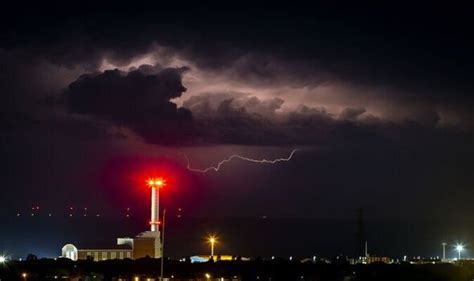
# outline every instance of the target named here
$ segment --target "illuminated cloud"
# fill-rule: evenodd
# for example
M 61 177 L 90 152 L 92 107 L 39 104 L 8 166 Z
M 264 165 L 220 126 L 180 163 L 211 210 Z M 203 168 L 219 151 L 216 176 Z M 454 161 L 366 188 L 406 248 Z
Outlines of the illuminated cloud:
M 42 40 L 39 33 L 32 32 L 21 42 L 15 45 L 16 29 L 8 29 L 0 54 L 11 71 L 1 74 L 2 91 L 7 93 L 7 109 L 28 114 L 57 118 L 45 110 L 25 106 L 47 96 L 55 96 L 66 87 L 70 112 L 95 118 L 96 122 L 109 122 L 115 126 L 128 129 L 152 143 L 186 143 L 190 138 L 192 143 L 251 143 L 262 144 L 317 143 L 328 136 L 339 136 L 339 130 L 348 125 L 355 130 L 377 132 L 370 135 L 384 135 L 384 128 L 414 123 L 429 128 L 458 128 L 472 132 L 472 91 L 466 71 L 450 62 L 455 61 L 465 66 L 471 59 L 462 43 L 458 53 L 454 54 L 427 42 L 414 40 L 418 48 L 397 48 L 397 37 L 383 32 L 385 40 L 380 40 L 359 16 L 349 15 L 343 19 L 354 23 L 338 26 L 329 18 L 318 18 L 323 24 L 306 23 L 306 16 L 287 19 L 283 18 L 269 26 L 256 24 L 251 35 L 239 13 L 232 13 L 218 26 L 199 21 L 189 14 L 184 18 L 165 13 L 158 17 L 147 17 L 141 12 L 139 21 L 115 21 L 92 14 L 90 20 L 92 26 L 79 21 L 66 21 L 73 25 L 65 29 L 61 16 L 51 17 L 40 23 L 49 40 Z M 122 79 L 101 85 L 102 90 L 87 89 L 84 77 L 97 82 L 106 76 L 121 75 L 128 78 L 132 72 L 147 76 L 155 75 L 153 68 L 142 65 L 158 65 L 166 69 L 189 69 L 179 75 L 179 86 L 188 89 L 184 95 L 159 89 L 154 97 L 145 79 L 133 81 L 136 90 L 125 92 Z M 143 93 L 160 101 L 158 113 L 147 108 L 148 101 L 136 96 Z M 441 56 L 430 56 L 425 50 L 433 47 Z M 356 37 L 358 31 L 368 29 L 372 31 Z M 104 94 L 108 91 L 120 94 L 112 98 Z M 174 135 L 169 140 L 163 139 L 163 134 Z M 267 23 L 259 16 L 253 20 L 262 23 Z M 442 59 L 460 56 L 462 60 Z M 242 24 L 234 26 L 232 19 Z M 132 113 L 126 105 L 137 110 Z M 124 18 L 128 18 L 130 11 L 126 11 Z M 27 67 L 31 61 L 36 67 Z

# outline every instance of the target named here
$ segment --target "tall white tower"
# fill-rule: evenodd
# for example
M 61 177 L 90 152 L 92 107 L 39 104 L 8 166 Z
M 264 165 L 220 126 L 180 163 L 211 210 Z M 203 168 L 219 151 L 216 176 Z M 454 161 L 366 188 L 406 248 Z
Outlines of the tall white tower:
M 136 259 L 145 257 L 160 258 L 162 251 L 162 247 L 160 231 L 159 227 L 160 223 L 159 218 L 159 189 L 165 186 L 167 182 L 162 178 L 149 178 L 147 183 L 151 190 L 151 206 L 150 227 L 150 231 L 145 231 L 132 238 L 119 238 L 116 242 L 120 245 L 128 245 L 132 247 L 132 258 Z
M 159 190 L 156 186 L 152 185 L 151 188 L 151 209 L 150 230 L 154 232 L 158 231 L 159 221 Z
M 159 218 L 159 190 L 167 184 L 163 178 L 152 178 L 147 181 L 148 185 L 151 189 L 151 206 L 150 227 L 150 231 L 143 232 L 136 237 L 134 241 L 134 249 L 138 250 L 140 241 L 144 241 L 143 243 L 147 244 L 151 242 L 150 240 L 152 240 L 153 248 L 152 252 L 148 255 L 157 258 L 161 257 L 161 240 L 159 226 L 160 223 Z M 138 257 L 143 255 L 140 255 L 137 253 Z M 149 249 L 149 246 L 144 246 Z M 144 242 L 149 240 L 150 242 Z
M 160 178 L 155 178 L 157 179 L 149 179 L 148 182 L 149 187 L 150 185 L 151 191 L 151 218 L 150 222 L 151 228 L 150 230 L 154 232 L 159 231 L 159 189 L 163 187 L 165 183 L 164 179 Z

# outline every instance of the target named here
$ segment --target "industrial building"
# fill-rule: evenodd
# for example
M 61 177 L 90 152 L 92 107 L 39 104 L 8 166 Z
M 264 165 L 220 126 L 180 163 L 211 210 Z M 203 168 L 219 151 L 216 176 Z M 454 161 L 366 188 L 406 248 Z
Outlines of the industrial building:
M 113 248 L 80 249 L 72 244 L 66 244 L 62 249 L 61 257 L 77 260 L 93 259 L 95 261 L 113 259 L 123 259 L 127 258 L 132 259 L 136 259 L 145 257 L 160 258 L 162 253 L 161 238 L 159 227 L 159 188 L 163 187 L 165 183 L 164 179 L 159 178 L 157 179 L 151 179 L 147 182 L 151 189 L 151 211 L 150 230 L 143 232 L 132 238 L 126 237 L 117 239 L 117 245 Z
M 118 247 L 115 249 L 79 249 L 75 246 L 71 244 L 66 244 L 62 249 L 62 257 L 68 258 L 74 260 L 83 260 L 90 259 L 95 261 L 113 259 L 119 259 L 132 258 L 132 249 L 126 247 L 122 248 Z

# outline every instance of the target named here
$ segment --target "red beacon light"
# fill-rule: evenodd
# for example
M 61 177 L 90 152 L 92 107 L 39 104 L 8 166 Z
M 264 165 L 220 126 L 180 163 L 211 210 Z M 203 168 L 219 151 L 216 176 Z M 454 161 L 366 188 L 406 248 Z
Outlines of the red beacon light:
M 161 177 L 157 178 L 151 178 L 147 180 L 148 186 L 154 188 L 161 188 L 166 185 L 166 181 Z

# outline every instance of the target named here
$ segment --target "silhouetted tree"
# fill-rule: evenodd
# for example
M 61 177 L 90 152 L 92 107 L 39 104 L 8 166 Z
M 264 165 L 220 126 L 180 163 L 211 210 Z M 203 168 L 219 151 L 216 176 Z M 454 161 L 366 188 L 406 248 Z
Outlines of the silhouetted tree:
M 36 255 L 32 254 L 28 254 L 26 258 L 26 261 L 34 261 L 38 259 Z

